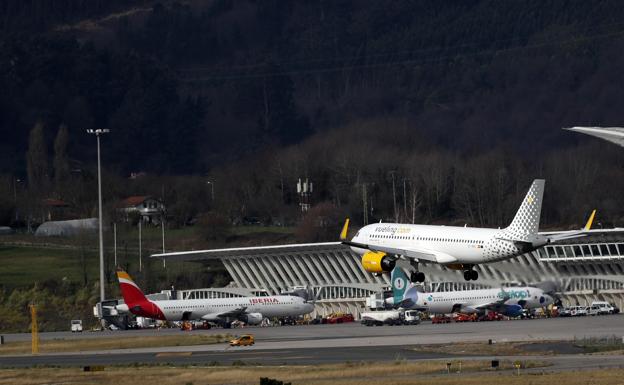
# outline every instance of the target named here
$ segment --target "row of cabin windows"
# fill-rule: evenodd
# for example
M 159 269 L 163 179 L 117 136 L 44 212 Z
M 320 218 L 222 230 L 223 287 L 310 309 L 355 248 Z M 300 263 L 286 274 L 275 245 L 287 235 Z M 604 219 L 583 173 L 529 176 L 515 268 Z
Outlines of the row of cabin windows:
M 454 239 L 445 238 L 427 237 L 418 237 L 402 236 L 382 235 L 374 234 L 370 237 L 378 239 L 398 239 L 415 240 L 413 239 L 427 241 L 444 242 L 467 243 L 479 244 L 483 244 L 485 242 L 482 240 L 476 240 Z
M 475 296 L 473 297 L 453 298 L 435 298 L 434 297 L 433 302 L 447 302 L 460 300 L 477 299 L 494 299 L 498 297 L 494 296 Z
M 210 308 L 219 307 L 230 307 L 235 306 L 237 305 L 225 304 L 220 304 L 218 305 L 202 305 L 182 306 L 165 306 L 165 309 L 169 310 L 172 309 L 192 309 L 210 307 Z M 293 304 L 293 302 L 282 302 L 279 304 Z M 257 304 L 252 304 L 255 305 L 259 305 Z

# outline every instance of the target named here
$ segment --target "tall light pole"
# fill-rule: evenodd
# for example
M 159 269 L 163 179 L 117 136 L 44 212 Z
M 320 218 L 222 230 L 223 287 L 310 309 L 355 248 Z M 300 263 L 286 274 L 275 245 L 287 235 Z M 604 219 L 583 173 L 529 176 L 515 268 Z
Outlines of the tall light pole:
M 109 129 L 87 129 L 87 133 L 95 135 L 97 139 L 97 146 L 98 180 L 98 202 L 99 224 L 99 252 L 100 274 L 100 302 L 105 301 L 105 292 L 104 267 L 103 244 L 102 215 L 102 205 L 101 182 L 101 171 L 100 148 L 100 135 L 111 132 Z
M 214 201 L 214 182 L 210 181 L 207 181 L 206 184 L 210 185 L 211 189 L 211 203 L 215 202 Z

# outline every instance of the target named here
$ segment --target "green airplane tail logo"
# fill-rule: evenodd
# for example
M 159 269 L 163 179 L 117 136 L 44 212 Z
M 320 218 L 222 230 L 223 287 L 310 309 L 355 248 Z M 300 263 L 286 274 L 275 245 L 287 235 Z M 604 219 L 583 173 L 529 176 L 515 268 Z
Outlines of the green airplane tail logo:
M 391 274 L 392 288 L 394 300 L 394 304 L 396 305 L 402 302 L 404 298 L 405 291 L 407 286 L 407 278 L 403 270 L 399 267 L 395 267 Z

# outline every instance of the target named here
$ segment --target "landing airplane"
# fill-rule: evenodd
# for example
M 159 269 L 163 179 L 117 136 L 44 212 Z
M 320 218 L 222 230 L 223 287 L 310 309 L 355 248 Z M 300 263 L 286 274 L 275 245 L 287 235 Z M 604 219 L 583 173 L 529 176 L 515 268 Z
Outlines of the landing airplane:
M 125 304 L 115 306 L 118 311 L 129 311 L 135 315 L 154 319 L 171 321 L 202 320 L 217 323 L 229 328 L 232 321 L 239 320 L 252 325 L 261 323 L 264 318 L 294 316 L 308 314 L 314 310 L 314 305 L 297 296 L 285 295 L 257 297 L 241 297 L 217 299 L 171 300 L 154 301 L 147 299 L 141 290 L 125 271 L 117 270 L 117 276 Z
M 478 272 L 473 269 L 475 265 L 499 261 L 519 256 L 556 241 L 585 236 L 593 221 L 595 214 L 594 209 L 584 229 L 579 231 L 542 234 L 538 232 L 545 181 L 537 178 L 532 184 L 513 220 L 508 227 L 501 229 L 385 223 L 379 223 L 365 226 L 349 241 L 347 237 L 349 218 L 345 223 L 340 236 L 341 242 L 362 256 L 362 266 L 366 271 L 379 274 L 392 271 L 398 259 L 407 259 L 415 270 L 410 277 L 411 282 L 424 282 L 425 274 L 418 271 L 418 264 L 420 260 L 444 265 L 449 268 L 464 271 L 464 278 L 468 281 L 478 279 Z
M 541 289 L 533 287 L 517 287 L 509 288 L 456 291 L 427 293 L 418 291 L 414 285 L 408 282 L 407 277 L 400 267 L 395 267 L 391 273 L 393 297 L 387 299 L 385 302 L 396 307 L 426 311 L 432 314 L 446 314 L 458 312 L 465 313 L 484 313 L 488 311 L 494 311 L 510 317 L 516 317 L 521 315 L 523 310 L 545 307 L 553 303 L 555 299 Z

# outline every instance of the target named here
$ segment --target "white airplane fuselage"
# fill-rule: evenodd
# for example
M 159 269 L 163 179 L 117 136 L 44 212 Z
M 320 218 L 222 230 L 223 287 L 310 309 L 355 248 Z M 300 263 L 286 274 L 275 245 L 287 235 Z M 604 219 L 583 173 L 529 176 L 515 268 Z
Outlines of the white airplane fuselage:
M 443 226 L 381 223 L 364 226 L 351 241 L 364 244 L 372 244 L 399 249 L 422 249 L 440 252 L 449 256 L 450 258 L 438 258 L 438 263 L 447 264 L 457 263 L 468 264 L 478 264 L 503 260 L 517 256 L 527 252 L 527 250 L 521 250 L 511 241 L 502 239 L 504 229 L 473 228 L 469 227 Z M 371 250 L 356 247 L 352 247 L 353 251 L 361 255 Z
M 245 309 L 245 313 L 259 313 L 264 318 L 297 316 L 311 313 L 314 309 L 314 305 L 297 296 L 268 296 L 266 297 L 241 297 L 217 299 L 164 300 L 149 301 L 153 306 L 147 311 L 153 311 L 153 315 L 146 314 L 149 318 L 162 319 L 169 321 L 196 320 L 221 321 L 220 314 Z M 133 311 L 125 304 L 115 306 L 119 312 Z
M 314 306 L 304 301 L 301 297 L 291 296 L 269 296 L 265 297 L 241 297 L 217 299 L 170 300 L 164 301 L 152 301 L 161 308 L 167 320 L 174 321 L 185 319 L 200 319 L 209 320 L 218 319 L 217 314 L 244 308 L 246 313 L 260 313 L 264 318 L 295 316 L 307 314 L 313 311 Z M 214 313 L 214 317 L 210 316 Z
M 488 303 L 494 303 L 504 300 L 506 296 L 508 299 L 504 301 L 504 306 L 510 306 L 517 305 L 526 309 L 533 309 L 547 306 L 553 303 L 553 298 L 541 289 L 533 287 L 514 287 L 514 288 L 498 289 L 487 289 L 445 292 L 423 293 L 418 293 L 415 303 L 411 308 L 429 312 L 435 314 L 446 314 L 458 311 L 469 313 L 476 312 L 477 308 Z

